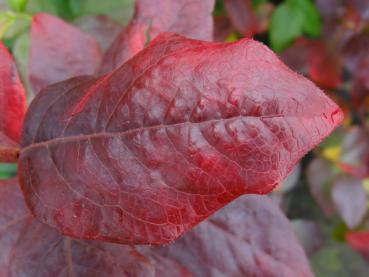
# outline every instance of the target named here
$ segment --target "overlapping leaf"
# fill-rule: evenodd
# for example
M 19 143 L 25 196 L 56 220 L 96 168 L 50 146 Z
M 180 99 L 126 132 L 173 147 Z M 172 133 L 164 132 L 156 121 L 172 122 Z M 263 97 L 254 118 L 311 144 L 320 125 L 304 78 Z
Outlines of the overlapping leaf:
M 42 221 L 66 234 L 81 238 L 114 241 L 125 243 L 145 243 L 158 244 L 170 242 L 226 204 L 244 193 L 266 193 L 272 190 L 289 172 L 300 158 L 333 130 L 342 120 L 341 110 L 309 81 L 291 71 L 280 62 L 273 52 L 261 44 L 247 39 L 232 44 L 221 44 L 192 40 L 173 34 L 163 34 L 136 56 L 111 74 L 98 78 L 77 78 L 49 87 L 34 100 L 29 110 L 24 131 L 19 165 L 23 190 L 33 213 Z
M 73 26 L 66 23 L 56 17 L 42 13 L 34 16 L 31 35 L 30 68 L 30 80 L 33 87 L 33 91 L 37 94 L 41 89 L 50 84 L 64 80 L 79 75 L 92 74 L 100 62 L 102 54 L 98 44 L 95 39 L 83 33 Z
M 197 228 L 175 243 L 164 247 L 151 247 L 145 246 L 137 247 L 98 242 L 76 240 L 68 237 L 64 237 L 54 230 L 30 218 L 24 205 L 22 197 L 16 182 L 0 183 L 0 222 L 1 226 L 0 237 L 0 275 L 9 276 L 90 276 L 169 276 L 266 276 L 277 277 L 282 275 L 288 277 L 300 276 L 305 277 L 312 276 L 304 252 L 298 244 L 288 221 L 277 207 L 265 196 L 249 196 L 241 198 L 213 216 Z
M 30 213 L 29 212 L 24 201 L 23 196 L 19 188 L 19 185 L 16 179 L 5 181 L 0 181 L 0 250 L 0 276 L 7 276 L 7 269 L 11 259 L 11 253 L 14 245 L 18 239 L 19 235 L 27 224 L 31 221 Z
M 236 29 L 242 33 L 247 37 L 251 37 L 257 32 L 259 28 L 257 20 L 252 9 L 252 0 L 225 0 L 224 3 L 230 18 L 232 22 Z
M 26 108 L 26 101 L 24 88 L 19 78 L 15 63 L 12 58 L 5 45 L 0 41 L 0 118 L 0 161 L 4 162 L 16 160 L 17 151 L 16 148 L 20 138 L 20 134 L 23 123 L 23 120 Z
M 127 28 L 121 32 L 106 53 L 100 68 L 100 73 L 106 73 L 118 67 L 145 47 L 145 45 L 162 32 L 174 32 L 190 38 L 206 40 L 212 40 L 213 26 L 212 12 L 214 5 L 214 0 L 191 1 L 185 0 L 176 0 L 178 1 L 166 0 L 155 1 L 149 0 L 136 0 L 135 14 L 131 22 Z
M 332 191 L 332 198 L 335 205 L 339 213 L 348 227 L 352 229 L 358 225 L 362 221 L 365 214 L 367 210 L 367 198 L 366 193 L 363 187 L 360 179 L 353 178 L 348 176 L 339 176 L 335 182 Z

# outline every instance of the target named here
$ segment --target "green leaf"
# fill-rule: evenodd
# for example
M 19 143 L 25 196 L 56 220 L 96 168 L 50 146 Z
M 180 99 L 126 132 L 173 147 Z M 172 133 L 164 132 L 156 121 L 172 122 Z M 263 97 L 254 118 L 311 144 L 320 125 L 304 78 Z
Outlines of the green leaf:
M 16 36 L 22 32 L 30 26 L 32 18 L 29 15 L 21 13 L 17 13 L 9 11 L 2 13 L 0 13 L 0 39 L 4 39 L 4 38 L 8 39 L 12 38 Z
M 304 20 L 304 13 L 300 10 L 298 5 L 296 5 L 292 2 L 286 2 L 278 6 L 278 7 L 274 12 L 272 16 L 270 28 L 269 32 L 269 36 L 272 48 L 277 52 L 280 52 L 290 45 L 294 39 L 301 35 L 302 35 Z
M 66 0 L 30 0 L 29 4 L 27 7 L 27 11 L 30 13 L 37 13 L 42 12 L 49 13 L 70 21 L 74 19 L 76 16 L 73 11 L 70 5 L 70 1 Z
M 291 44 L 296 38 L 305 34 L 315 38 L 320 35 L 322 24 L 320 15 L 312 0 L 286 0 L 284 3 L 280 4 L 274 12 L 272 16 L 269 34 L 269 38 L 273 49 L 277 52 L 281 52 Z
M 315 276 L 320 277 L 329 277 L 364 276 L 368 276 L 369 267 L 368 265 L 359 254 L 352 250 L 347 244 L 331 242 L 328 245 L 312 256 L 310 260 Z
M 73 11 L 78 12 L 78 16 L 92 15 L 96 15 L 101 14 L 106 15 L 115 20 L 119 22 L 124 24 L 128 23 L 131 18 L 133 14 L 134 8 L 134 0 L 118 0 L 120 1 L 114 0 L 78 0 L 80 1 L 73 0 L 69 1 L 75 2 L 79 2 L 78 5 L 71 5 Z
M 16 62 L 17 66 L 19 72 L 23 83 L 25 87 L 28 101 L 31 101 L 34 95 L 31 88 L 29 77 L 29 62 L 30 40 L 30 36 L 29 32 L 25 32 L 17 37 L 14 43 L 13 51 L 13 55 Z
M 322 24 L 321 17 L 318 10 L 314 4 L 311 0 L 295 0 L 297 5 L 299 5 L 300 9 L 304 14 L 304 20 L 303 29 L 304 33 L 313 37 L 316 37 L 320 35 Z
M 8 179 L 14 177 L 17 173 L 17 166 L 16 164 L 0 163 L 0 179 Z
M 28 0 L 8 0 L 8 4 L 11 8 L 12 9 L 17 12 L 24 12 L 28 2 Z

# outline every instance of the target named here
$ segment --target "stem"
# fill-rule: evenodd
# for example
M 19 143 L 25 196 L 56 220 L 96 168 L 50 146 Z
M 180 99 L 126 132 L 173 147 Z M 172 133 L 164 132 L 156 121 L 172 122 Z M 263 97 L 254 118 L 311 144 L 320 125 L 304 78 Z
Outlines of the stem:
M 18 147 L 4 147 L 0 146 L 0 162 L 5 163 L 17 163 L 19 156 L 20 148 Z

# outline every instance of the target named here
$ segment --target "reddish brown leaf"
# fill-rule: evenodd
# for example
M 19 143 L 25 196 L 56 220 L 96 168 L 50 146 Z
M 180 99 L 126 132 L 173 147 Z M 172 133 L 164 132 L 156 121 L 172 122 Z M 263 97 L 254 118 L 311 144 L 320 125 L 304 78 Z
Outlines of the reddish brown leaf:
M 0 146 L 9 144 L 13 145 L 20 140 L 21 130 L 23 124 L 23 120 L 26 108 L 26 100 L 24 88 L 19 78 L 15 62 L 4 44 L 0 40 L 0 114 Z
M 283 61 L 293 69 L 299 72 L 299 73 L 308 74 L 312 81 L 321 86 L 327 88 L 337 88 L 342 85 L 343 62 L 337 49 L 333 49 L 330 42 L 321 40 L 309 40 L 301 38 L 303 39 L 297 39 L 294 45 L 282 53 L 281 57 Z
M 205 0 L 197 1 L 179 0 L 175 1 L 171 0 L 160 0 L 156 1 L 148 0 L 136 0 L 135 14 L 129 26 L 119 34 L 105 55 L 102 63 L 100 67 L 100 73 L 106 73 L 118 67 L 144 48 L 147 43 L 158 35 L 163 32 L 174 32 L 185 36 L 189 38 L 207 40 L 212 40 L 213 26 L 212 12 L 214 5 L 214 0 Z
M 129 246 L 98 242 L 77 240 L 62 236 L 54 230 L 34 220 L 29 224 L 21 226 L 18 222 L 18 229 L 4 228 L 0 242 L 2 260 L 0 275 L 11 276 L 100 276 L 158 276 L 169 277 L 176 276 L 180 277 L 191 276 L 263 276 L 277 277 L 281 276 L 290 277 L 298 276 L 305 277 L 312 276 L 306 257 L 302 249 L 298 244 L 288 221 L 277 207 L 265 196 L 248 196 L 237 200 L 176 242 L 166 247 L 154 247 L 143 246 L 135 248 Z M 24 209 L 19 197 L 19 188 L 15 184 L 0 187 L 0 197 L 4 196 L 5 202 L 0 202 L 0 211 L 12 209 L 16 211 Z M 0 213 L 0 223 L 4 218 L 5 213 Z M 19 214 L 16 218 L 22 218 Z
M 252 37 L 258 30 L 258 23 L 252 9 L 252 0 L 223 0 L 228 14 L 233 24 L 238 31 L 243 34 L 247 37 Z
M 83 33 L 73 26 L 66 23 L 56 17 L 46 14 L 41 13 L 34 16 L 31 35 L 30 68 L 30 79 L 35 93 L 38 93 L 41 89 L 50 84 L 70 78 L 79 75 L 92 74 L 95 70 L 101 59 L 101 51 L 98 44 L 95 39 L 88 35 Z
M 128 243 L 145 243 L 158 244 L 170 242 L 226 204 L 244 193 L 268 193 L 287 175 L 301 157 L 331 132 L 342 120 L 342 112 L 336 105 L 308 80 L 294 73 L 282 64 L 271 50 L 259 43 L 248 39 L 228 44 L 211 43 L 187 39 L 178 35 L 162 34 L 148 47 L 112 73 L 98 79 L 78 78 L 49 87 L 34 100 L 28 112 L 19 165 L 23 189 L 31 209 L 40 220 L 71 236 Z
M 349 40 L 344 49 L 345 59 L 346 65 L 349 70 L 356 80 L 361 81 L 362 85 L 369 89 L 369 50 L 368 46 L 369 42 L 369 33 L 364 33 L 359 35 L 358 35 Z
M 333 47 L 329 45 L 329 42 L 319 41 L 310 41 L 309 46 L 309 66 L 310 64 L 309 74 L 310 78 L 319 85 L 323 87 L 330 88 L 337 88 L 342 85 L 342 81 L 343 63 L 341 57 L 341 55 L 336 48 L 336 45 Z
M 228 17 L 224 16 L 217 16 L 215 17 L 214 18 L 214 41 L 217 41 L 222 42 L 226 40 L 228 36 L 232 33 L 233 29 L 232 23 L 230 21 Z

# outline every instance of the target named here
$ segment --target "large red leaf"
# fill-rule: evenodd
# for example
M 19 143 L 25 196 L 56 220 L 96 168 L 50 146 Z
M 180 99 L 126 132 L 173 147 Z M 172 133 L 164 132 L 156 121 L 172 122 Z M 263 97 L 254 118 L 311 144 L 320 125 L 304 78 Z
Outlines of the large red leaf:
M 20 138 L 20 135 L 26 108 L 26 100 L 24 88 L 19 78 L 16 66 L 12 57 L 4 44 L 0 40 L 0 161 L 4 162 L 13 161 L 17 152 L 17 144 Z
M 106 73 L 119 66 L 144 48 L 147 43 L 158 35 L 163 32 L 172 32 L 180 34 L 193 39 L 212 40 L 213 24 L 212 12 L 214 5 L 214 0 L 189 1 L 187 0 L 159 0 L 155 1 L 149 0 L 136 0 L 135 14 L 129 26 L 119 34 L 105 55 L 100 70 L 101 73 Z
M 331 132 L 342 120 L 342 111 L 310 81 L 294 73 L 281 63 L 272 51 L 258 42 L 246 39 L 235 43 L 223 44 L 198 41 L 171 34 L 162 34 L 148 47 L 111 74 L 96 79 L 78 78 L 49 87 L 37 97 L 31 105 L 26 119 L 19 165 L 23 190 L 33 213 L 42 221 L 66 234 L 81 238 L 114 241 L 125 243 L 145 243 L 158 244 L 170 242 L 226 204 L 244 193 L 268 193 L 289 173 L 299 159 Z
M 77 240 L 65 237 L 47 226 L 29 218 L 16 182 L 11 182 L 0 186 L 0 224 L 5 220 L 6 227 L 1 229 L 0 238 L 0 266 L 0 276 L 100 276 L 171 276 L 251 276 L 290 277 L 299 276 L 303 277 L 312 276 L 306 257 L 302 249 L 298 244 L 288 221 L 277 207 L 265 196 L 249 196 L 241 198 L 213 216 L 194 230 L 173 244 L 165 247 L 154 247 L 142 246 L 136 248 L 129 246 L 98 242 Z
M 66 23 L 56 17 L 46 14 L 41 13 L 34 16 L 32 25 L 31 40 L 30 63 L 30 79 L 35 93 L 38 93 L 41 89 L 50 84 L 70 78 L 79 75 L 91 74 L 95 71 L 97 66 L 100 62 L 102 54 L 98 44 L 94 38 L 88 35 L 83 33 L 73 26 Z

